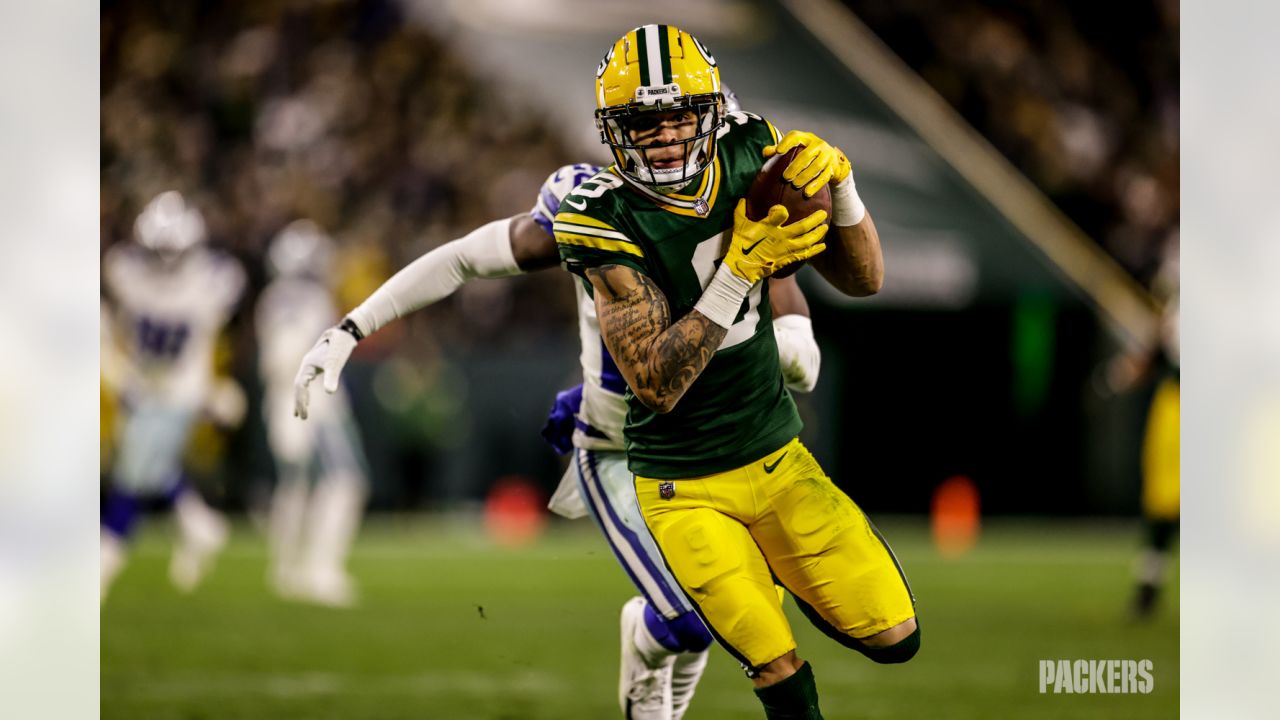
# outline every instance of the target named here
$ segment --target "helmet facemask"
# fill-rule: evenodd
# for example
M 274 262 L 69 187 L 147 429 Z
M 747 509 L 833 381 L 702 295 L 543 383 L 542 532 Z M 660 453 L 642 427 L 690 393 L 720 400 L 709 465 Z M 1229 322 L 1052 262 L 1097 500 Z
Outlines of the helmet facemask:
M 720 92 L 680 96 L 678 84 L 673 83 L 666 86 L 638 88 L 636 102 L 599 109 L 595 114 L 603 142 L 610 146 L 620 171 L 635 181 L 664 193 L 675 192 L 693 181 L 711 162 L 715 155 L 716 134 L 724 122 L 724 98 Z M 643 140 L 639 142 L 632 139 L 632 130 L 656 127 L 657 115 L 668 116 L 671 111 L 687 111 L 693 115 L 694 134 L 691 138 L 662 142 Z M 682 162 L 679 167 L 665 168 L 655 167 L 646 150 L 682 145 Z M 673 97 L 665 102 L 662 96 Z

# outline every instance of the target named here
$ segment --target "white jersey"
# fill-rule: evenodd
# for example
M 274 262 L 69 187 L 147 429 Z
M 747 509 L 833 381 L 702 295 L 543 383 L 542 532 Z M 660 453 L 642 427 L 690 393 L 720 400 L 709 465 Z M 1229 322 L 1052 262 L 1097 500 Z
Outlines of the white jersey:
M 239 262 L 227 254 L 199 246 L 168 264 L 132 242 L 112 247 L 103 258 L 103 284 L 112 309 L 113 336 L 128 365 L 124 391 L 159 403 L 195 409 L 204 403 L 213 375 L 213 358 L 216 341 L 245 289 L 245 273 Z
M 259 350 L 259 371 L 267 390 L 284 389 L 291 395 L 299 361 L 310 349 L 318 336 L 335 323 L 337 312 L 327 288 L 315 281 L 296 278 L 280 278 L 268 285 L 260 295 L 255 311 L 255 321 Z
M 579 309 L 579 327 L 582 350 L 580 356 L 583 375 L 583 395 L 581 408 L 577 416 L 573 442 L 575 448 L 624 451 L 623 431 L 627 410 L 624 396 L 626 383 L 604 344 L 600 331 L 594 302 L 580 282 L 575 287 Z M 553 235 L 552 225 L 561 202 L 577 185 L 596 174 L 602 168 L 587 164 L 575 164 L 561 167 L 550 175 L 543 185 L 531 214 L 533 218 L 549 235 Z
M 349 421 L 349 401 L 341 388 L 334 395 L 315 391 L 311 392 L 311 413 L 315 416 L 305 423 L 294 417 L 294 381 L 300 359 L 311 349 L 317 337 L 336 322 L 337 311 L 329 291 L 321 282 L 304 278 L 283 277 L 274 281 L 262 292 L 255 310 L 255 321 L 259 350 L 259 371 L 265 390 L 263 410 L 271 448 L 277 459 L 303 463 L 315 449 L 317 435 L 324 432 L 325 424 L 341 425 Z

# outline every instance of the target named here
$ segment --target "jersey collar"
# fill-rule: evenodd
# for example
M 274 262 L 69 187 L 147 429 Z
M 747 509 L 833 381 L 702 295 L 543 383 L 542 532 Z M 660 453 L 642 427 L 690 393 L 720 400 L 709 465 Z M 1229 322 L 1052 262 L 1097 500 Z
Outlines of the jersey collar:
M 651 200 L 661 208 L 675 214 L 693 217 L 704 217 L 709 214 L 717 198 L 721 180 L 721 168 L 718 154 L 713 163 L 709 165 L 703 173 L 697 190 L 688 195 L 677 193 L 661 194 L 619 172 L 615 166 L 610 166 L 609 171 L 621 179 L 630 187 Z

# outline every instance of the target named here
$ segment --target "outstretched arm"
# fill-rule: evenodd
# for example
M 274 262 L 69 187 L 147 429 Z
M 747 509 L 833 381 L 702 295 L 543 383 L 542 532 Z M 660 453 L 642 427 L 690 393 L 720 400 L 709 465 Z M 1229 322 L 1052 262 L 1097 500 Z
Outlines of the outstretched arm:
M 489 223 L 463 237 L 440 246 L 425 254 L 393 276 L 360 305 L 348 314 L 362 337 L 371 334 L 391 321 L 445 298 L 471 279 L 506 277 L 554 266 L 559 261 L 554 241 L 527 213 Z
M 602 337 L 610 353 L 633 392 L 642 403 L 659 413 L 670 411 L 705 368 L 727 333 L 727 327 L 717 324 L 696 308 L 673 325 L 667 300 L 659 288 L 646 276 L 631 268 L 619 265 L 605 265 L 586 270 L 586 276 L 592 284 Z
M 295 381 L 295 415 L 306 419 L 309 402 L 309 383 L 321 375 L 325 390 L 331 393 L 337 390 L 340 373 L 358 341 L 396 319 L 445 298 L 471 279 L 506 277 L 551 267 L 558 263 L 558 254 L 554 240 L 530 215 L 522 214 L 485 225 L 460 238 L 432 250 L 405 267 L 380 287 L 337 326 L 326 330 L 303 359 Z

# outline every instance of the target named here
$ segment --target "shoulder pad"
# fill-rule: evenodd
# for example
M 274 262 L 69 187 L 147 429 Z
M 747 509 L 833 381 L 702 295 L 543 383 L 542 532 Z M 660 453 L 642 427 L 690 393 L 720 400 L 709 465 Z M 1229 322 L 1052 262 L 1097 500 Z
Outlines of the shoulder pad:
M 726 113 L 724 125 L 717 131 L 717 138 L 722 138 L 731 132 L 740 128 L 754 134 L 768 135 L 771 139 L 771 143 L 776 143 L 780 138 L 780 134 L 772 124 L 757 114 L 741 110 Z
M 554 217 L 559 211 L 562 200 L 580 184 L 600 171 L 601 167 L 584 163 L 561 166 L 549 175 L 540 189 L 536 203 L 530 212 L 535 221 L 549 234 L 553 234 L 552 227 Z

